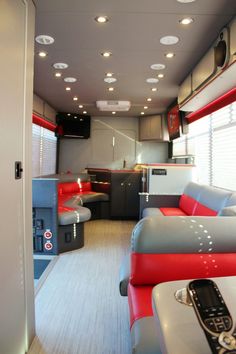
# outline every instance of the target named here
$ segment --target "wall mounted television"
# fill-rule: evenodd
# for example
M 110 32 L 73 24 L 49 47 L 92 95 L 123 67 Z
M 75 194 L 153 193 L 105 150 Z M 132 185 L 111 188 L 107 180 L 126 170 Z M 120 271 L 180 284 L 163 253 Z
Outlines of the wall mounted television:
M 178 105 L 176 105 L 170 109 L 167 114 L 167 124 L 169 136 L 170 141 L 171 140 L 173 140 L 179 137 L 180 137 L 181 134 L 180 127 L 182 123 L 182 118 L 181 113 L 179 109 Z
M 61 112 L 57 114 L 56 119 L 57 126 L 56 129 L 56 136 L 60 138 L 67 138 L 88 139 L 90 136 L 90 131 L 91 117 L 87 115 L 83 115 L 71 113 L 70 113 Z

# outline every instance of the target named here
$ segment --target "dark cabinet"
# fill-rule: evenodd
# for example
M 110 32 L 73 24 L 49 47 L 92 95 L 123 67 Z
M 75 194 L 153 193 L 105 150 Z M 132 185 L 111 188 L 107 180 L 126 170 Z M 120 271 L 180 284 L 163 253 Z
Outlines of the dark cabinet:
M 111 217 L 116 218 L 128 219 L 131 218 L 138 218 L 139 214 L 139 202 L 140 182 L 140 172 L 112 172 L 111 175 Z

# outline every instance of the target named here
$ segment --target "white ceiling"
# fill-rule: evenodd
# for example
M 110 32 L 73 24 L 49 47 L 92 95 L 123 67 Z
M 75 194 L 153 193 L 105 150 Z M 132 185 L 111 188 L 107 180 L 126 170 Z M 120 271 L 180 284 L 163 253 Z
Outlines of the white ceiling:
M 48 0 L 35 0 L 36 6 L 36 30 L 35 35 L 44 34 L 52 36 L 56 41 L 50 46 L 45 46 L 35 43 L 35 64 L 34 87 L 35 93 L 44 99 L 58 111 L 75 112 L 80 112 L 78 105 L 83 104 L 88 114 L 95 116 L 112 114 L 97 111 L 95 101 L 100 100 L 131 100 L 131 108 L 129 112 L 119 113 L 119 116 L 139 116 L 144 106 L 149 105 L 144 114 L 162 113 L 176 99 L 178 92 L 178 87 L 218 36 L 219 32 L 231 19 L 236 13 L 236 0 L 197 0 L 193 3 L 183 4 L 173 0 Z M 56 62 L 65 62 L 69 64 L 69 68 L 62 72 L 64 77 L 72 76 L 77 78 L 77 82 L 69 85 L 72 92 L 65 92 L 66 83 L 61 78 L 57 80 L 54 76 L 55 69 L 51 65 Z M 166 69 L 162 71 L 166 77 L 154 85 L 147 84 L 146 79 L 150 77 L 156 77 L 159 72 L 149 69 L 152 63 L 165 63 Z M 177 35 L 180 39 L 179 43 L 168 47 L 160 44 L 160 38 L 166 35 Z M 103 80 L 107 71 L 113 72 L 118 81 L 112 85 L 106 84 Z M 195 19 L 190 26 L 185 27 L 179 24 L 179 20 L 185 16 Z M 109 22 L 102 25 L 97 23 L 94 19 L 98 15 L 105 15 L 109 17 Z M 99 54 L 107 49 L 113 53 L 111 58 L 104 58 Z M 38 57 L 39 50 L 46 50 L 49 55 L 43 59 Z M 164 54 L 170 51 L 176 54 L 173 59 L 166 59 Z M 115 92 L 108 92 L 108 86 L 114 86 Z M 158 92 L 150 92 L 153 86 L 158 88 Z M 79 100 L 75 103 L 72 96 L 78 96 Z M 151 104 L 145 100 L 149 97 L 153 98 Z

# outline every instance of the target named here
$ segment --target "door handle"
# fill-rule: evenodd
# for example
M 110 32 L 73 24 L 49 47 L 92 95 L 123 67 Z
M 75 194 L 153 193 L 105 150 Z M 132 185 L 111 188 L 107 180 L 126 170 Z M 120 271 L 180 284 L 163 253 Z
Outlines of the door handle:
M 23 168 L 22 167 L 22 162 L 20 161 L 16 161 L 15 164 L 15 179 L 21 179 L 22 177 Z

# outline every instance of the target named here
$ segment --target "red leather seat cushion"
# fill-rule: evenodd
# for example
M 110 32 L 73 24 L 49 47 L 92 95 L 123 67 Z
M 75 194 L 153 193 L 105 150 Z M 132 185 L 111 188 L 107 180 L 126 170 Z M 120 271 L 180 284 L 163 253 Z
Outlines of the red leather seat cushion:
M 197 201 L 193 198 L 185 194 L 184 194 L 180 196 L 179 207 L 182 211 L 186 213 L 186 215 L 193 215 L 194 212 L 197 205 Z
M 152 305 L 152 292 L 153 286 L 137 286 L 135 287 L 130 284 L 129 283 L 128 290 L 128 298 L 130 314 L 130 329 L 135 321 L 143 317 L 152 316 L 153 316 Z
M 77 193 L 81 190 L 79 190 L 79 186 L 77 182 L 66 182 L 64 183 L 59 183 L 58 186 L 58 194 L 60 195 L 69 193 L 73 194 L 71 193 Z
M 165 208 L 160 208 L 160 211 L 164 214 L 162 215 L 169 216 L 183 216 L 188 215 L 185 212 L 178 208 L 171 208 L 167 207 Z
M 131 266 L 130 283 L 136 286 L 153 285 L 164 282 L 184 279 L 199 278 L 236 275 L 236 260 L 235 253 L 217 253 L 207 254 L 209 253 L 201 254 L 198 253 L 194 254 L 153 254 L 131 253 Z
M 207 207 L 200 203 L 197 203 L 196 207 L 193 214 L 191 215 L 198 216 L 215 216 L 219 213 L 218 212 Z

